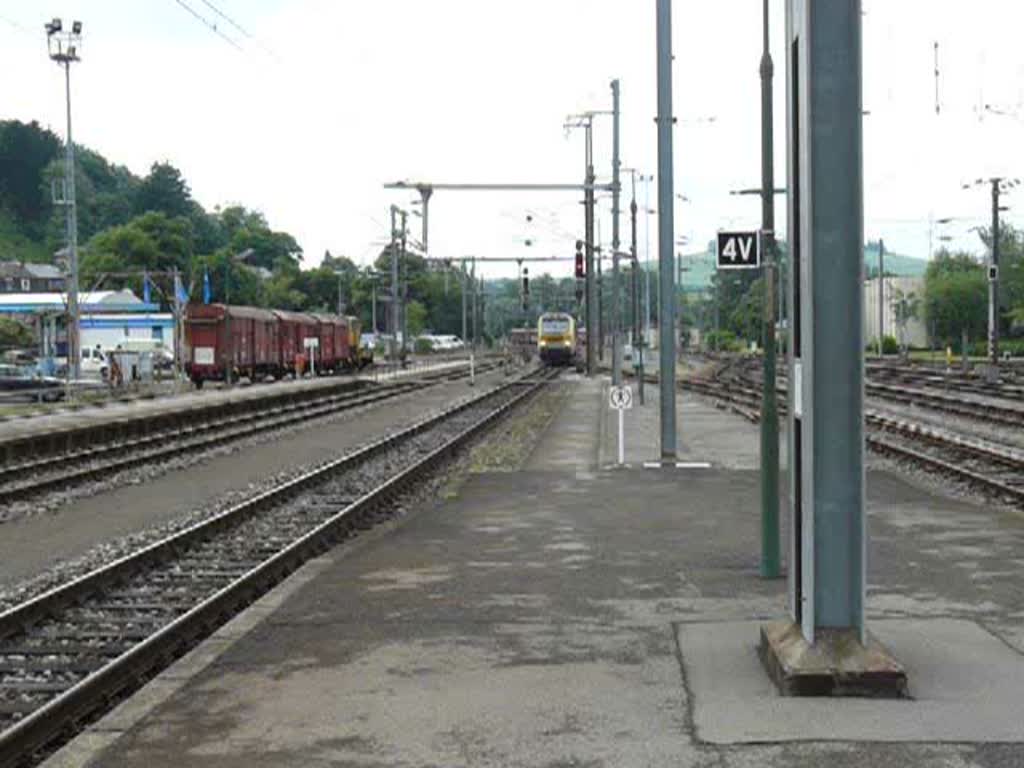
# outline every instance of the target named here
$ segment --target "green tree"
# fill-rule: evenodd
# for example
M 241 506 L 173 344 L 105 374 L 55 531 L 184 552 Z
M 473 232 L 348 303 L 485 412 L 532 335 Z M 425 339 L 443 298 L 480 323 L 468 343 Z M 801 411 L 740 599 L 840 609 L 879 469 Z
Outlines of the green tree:
M 151 167 L 150 173 L 143 179 L 137 191 L 134 208 L 137 214 L 141 214 L 150 211 L 161 212 L 171 217 L 187 217 L 192 210 L 192 199 L 188 185 L 179 170 L 169 163 L 154 163 Z
M 406 323 L 408 332 L 411 337 L 415 337 L 424 332 L 426 327 L 427 311 L 426 307 L 420 302 L 416 300 L 412 300 L 406 306 Z
M 31 329 L 19 322 L 13 319 L 4 317 L 0 317 L 0 350 L 23 348 L 31 345 L 33 341 L 33 335 Z
M 925 317 L 935 336 L 943 345 L 959 343 L 962 331 L 966 330 L 970 338 L 977 339 L 985 337 L 987 325 L 987 277 L 984 267 L 967 252 L 952 253 L 941 249 L 929 264 L 925 276 L 925 290 L 924 303 Z
M 177 268 L 182 275 L 188 274 L 194 252 L 191 222 L 185 218 L 169 218 L 164 213 L 149 212 L 132 220 L 125 225 L 108 228 L 94 236 L 83 249 L 81 265 L 84 286 L 127 287 L 141 295 L 143 280 L 141 272 L 169 272 Z
M 36 238 L 41 238 L 52 208 L 50 187 L 44 181 L 44 171 L 59 155 L 61 148 L 61 140 L 50 131 L 41 127 L 37 122 L 1 121 L 0 126 L 0 207 L 11 215 L 23 234 Z

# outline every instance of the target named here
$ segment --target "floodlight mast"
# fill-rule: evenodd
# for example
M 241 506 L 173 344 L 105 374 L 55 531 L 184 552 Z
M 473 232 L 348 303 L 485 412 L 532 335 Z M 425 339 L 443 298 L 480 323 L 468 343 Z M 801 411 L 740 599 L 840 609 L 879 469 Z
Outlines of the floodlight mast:
M 64 31 L 61 19 L 55 18 L 45 25 L 49 57 L 65 69 L 67 135 L 66 140 L 65 171 L 65 192 L 61 201 L 66 207 L 66 226 L 68 269 L 68 313 L 67 338 L 68 381 L 81 379 L 79 280 L 77 237 L 77 218 L 70 90 L 70 64 L 80 60 L 79 51 L 81 41 L 82 23 L 75 19 L 69 32 Z

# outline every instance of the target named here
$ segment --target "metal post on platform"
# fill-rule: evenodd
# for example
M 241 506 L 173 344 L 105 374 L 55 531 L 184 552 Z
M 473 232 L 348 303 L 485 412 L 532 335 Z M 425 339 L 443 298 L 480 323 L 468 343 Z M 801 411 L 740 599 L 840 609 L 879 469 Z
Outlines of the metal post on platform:
M 639 263 L 637 248 L 637 217 L 638 209 L 636 199 L 636 170 L 632 174 L 632 197 L 630 206 L 631 220 L 631 253 L 633 269 L 632 291 L 633 311 L 633 345 L 637 363 L 639 398 L 641 406 L 645 403 L 644 360 L 646 341 L 641 320 L 641 315 Z
M 788 0 L 788 30 L 790 206 L 792 339 L 789 356 L 790 479 L 793 521 L 791 608 L 806 642 L 813 644 L 821 631 L 853 631 L 862 644 L 866 641 L 864 614 L 866 529 L 865 524 L 863 393 L 864 389 L 862 257 L 863 229 L 863 182 L 861 4 L 858 0 Z
M 391 275 L 391 337 L 389 341 L 389 357 L 392 364 L 396 361 L 398 353 L 397 346 L 398 342 L 399 320 L 398 253 L 397 249 L 396 236 L 397 231 L 396 227 L 397 207 L 392 205 L 390 209 L 390 235 Z
M 989 302 L 988 311 L 989 341 L 988 345 L 989 361 L 993 371 L 997 370 L 999 363 L 999 280 L 998 271 L 999 267 L 1000 231 L 1000 178 L 991 179 L 992 213 L 990 262 L 988 298 Z
M 672 82 L 671 0 L 656 0 L 657 24 L 657 104 L 658 192 L 659 286 L 660 301 L 659 314 L 660 412 L 660 441 L 662 458 L 674 460 L 677 455 L 676 435 L 675 378 L 676 359 L 675 338 L 674 210 Z
M 620 213 L 620 159 L 619 154 L 620 132 L 620 97 L 619 80 L 611 81 L 613 105 L 612 188 L 612 383 L 617 386 L 622 383 L 622 312 L 621 301 L 619 217 Z
M 883 645 L 867 634 L 864 614 L 866 541 L 864 457 L 864 372 L 862 48 L 861 0 L 788 0 L 786 26 L 790 264 L 789 275 L 792 338 L 789 347 L 789 453 L 791 524 L 789 583 L 790 619 L 761 625 L 759 655 L 767 672 L 784 695 L 901 697 L 907 695 L 907 672 Z
M 877 293 L 878 313 L 878 354 L 880 361 L 884 356 L 884 287 L 885 283 L 884 272 L 884 241 L 880 239 L 878 246 L 879 250 L 878 263 L 878 289 Z
M 407 311 L 408 297 L 408 268 L 407 245 L 407 224 L 408 214 L 404 211 L 400 211 L 402 219 L 402 226 L 400 244 L 400 253 L 402 277 L 400 306 L 401 318 L 401 330 L 402 336 L 400 358 L 401 356 L 401 365 L 404 369 L 407 363 L 408 349 Z
M 587 317 L 586 322 L 587 334 L 586 341 L 587 375 L 594 376 L 596 372 L 599 337 L 598 328 L 599 324 L 597 286 L 597 279 L 594 271 L 595 259 L 594 225 L 595 217 L 595 194 L 593 186 L 596 177 L 593 162 L 592 117 L 587 121 L 586 134 L 586 176 L 587 188 L 585 192 L 585 272 Z
M 765 578 L 778 578 L 781 570 L 779 511 L 779 478 L 778 422 L 776 396 L 775 290 L 774 181 L 773 101 L 773 63 L 770 51 L 769 24 L 769 0 L 763 0 L 763 51 L 760 69 L 762 102 L 761 107 L 762 133 L 762 221 L 764 257 L 763 374 L 762 413 L 760 427 L 761 449 L 762 537 L 761 575 Z

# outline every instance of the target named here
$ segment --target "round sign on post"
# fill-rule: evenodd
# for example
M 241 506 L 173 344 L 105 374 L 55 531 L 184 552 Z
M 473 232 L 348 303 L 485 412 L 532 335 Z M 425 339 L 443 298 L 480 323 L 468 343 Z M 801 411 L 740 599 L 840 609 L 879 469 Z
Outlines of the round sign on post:
M 609 399 L 610 407 L 615 410 L 627 410 L 632 408 L 633 402 L 633 397 L 631 389 L 627 384 L 622 386 L 612 387 L 609 392 Z

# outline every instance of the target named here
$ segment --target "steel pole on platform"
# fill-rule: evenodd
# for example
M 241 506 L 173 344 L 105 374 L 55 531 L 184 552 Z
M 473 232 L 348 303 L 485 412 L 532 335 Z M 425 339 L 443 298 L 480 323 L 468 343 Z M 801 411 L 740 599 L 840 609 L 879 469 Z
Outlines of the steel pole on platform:
M 598 327 L 599 323 L 598 310 L 597 283 L 595 269 L 594 215 L 595 197 L 593 186 L 595 179 L 593 160 L 593 143 L 592 138 L 593 118 L 589 117 L 585 126 L 586 156 L 586 180 L 587 188 L 584 194 L 585 222 L 585 275 L 587 312 L 586 327 L 586 353 L 587 375 L 593 377 L 596 373 L 596 361 L 599 339 Z
M 397 207 L 392 205 L 390 210 L 391 216 L 390 220 L 391 228 L 390 246 L 391 258 L 391 335 L 389 346 L 391 363 L 395 363 L 398 357 L 398 334 L 400 326 L 399 313 L 399 292 L 397 232 L 396 220 L 398 211 Z
M 659 285 L 660 302 L 659 333 L 661 455 L 663 459 L 675 459 L 677 455 L 676 434 L 676 409 L 675 370 L 676 366 L 675 329 L 674 211 L 672 81 L 671 12 L 671 0 L 656 0 L 657 24 L 657 105 L 658 193 Z
M 789 270 L 792 328 L 789 363 L 790 477 L 792 516 L 790 606 L 805 641 L 813 644 L 822 631 L 848 633 L 866 643 L 864 611 L 866 537 L 864 476 L 863 229 L 862 22 L 860 0 L 789 0 L 787 18 L 788 114 L 791 266 Z
M 774 181 L 773 100 L 773 63 L 770 51 L 769 22 L 769 0 L 763 0 L 763 51 L 760 68 L 762 102 L 761 107 L 762 131 L 762 220 L 764 259 L 763 371 L 762 414 L 760 426 L 761 450 L 762 541 L 761 574 L 763 578 L 778 578 L 781 571 L 779 508 L 779 478 L 778 421 L 776 395 L 775 291 Z
M 622 301 L 621 297 L 619 216 L 620 212 L 620 159 L 619 154 L 620 132 L 619 128 L 620 116 L 620 102 L 619 81 L 616 79 L 611 82 L 613 106 L 612 187 L 612 381 L 615 386 L 621 385 L 623 356 L 622 341 Z
M 988 330 L 989 336 L 988 351 L 990 364 L 995 372 L 999 364 L 999 277 L 998 273 L 1000 242 L 1000 184 L 1002 179 L 996 178 L 991 180 L 992 212 L 990 262 L 991 268 L 989 278 L 988 303 Z

